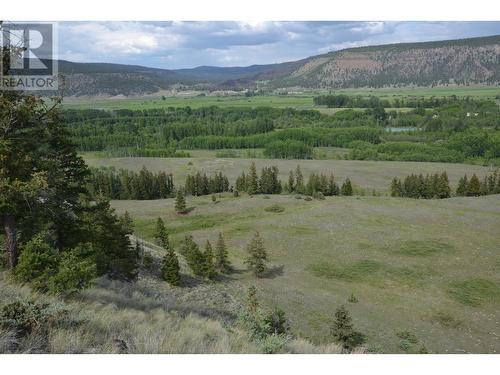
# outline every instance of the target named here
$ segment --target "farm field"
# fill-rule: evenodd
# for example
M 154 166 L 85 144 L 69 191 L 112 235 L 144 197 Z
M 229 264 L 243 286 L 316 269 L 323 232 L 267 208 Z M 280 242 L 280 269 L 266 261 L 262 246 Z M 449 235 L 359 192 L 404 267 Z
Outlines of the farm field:
M 183 107 L 188 106 L 195 108 L 206 106 L 233 107 L 249 107 L 270 106 L 278 108 L 317 109 L 324 113 L 333 114 L 341 108 L 326 108 L 313 105 L 313 97 L 328 92 L 316 91 L 314 92 L 305 92 L 299 95 L 295 94 L 285 95 L 269 95 L 246 97 L 242 95 L 228 96 L 167 96 L 164 101 L 159 96 L 133 98 L 119 97 L 104 98 L 68 97 L 64 99 L 63 107 L 67 109 L 120 109 L 124 108 L 134 110 L 167 107 Z M 378 89 L 344 89 L 334 90 L 334 94 L 342 94 L 356 96 L 377 96 L 382 99 L 392 99 L 404 97 L 423 97 L 455 95 L 459 97 L 469 96 L 479 99 L 496 99 L 500 93 L 499 88 L 494 86 L 473 86 L 471 87 L 446 87 L 424 88 L 406 88 L 398 89 L 394 88 Z
M 334 174 L 339 181 L 349 177 L 357 188 L 374 189 L 382 193 L 387 193 L 392 178 L 405 176 L 412 173 L 428 174 L 447 171 L 452 189 L 455 188 L 459 178 L 476 173 L 480 178 L 492 171 L 487 167 L 465 164 L 410 162 L 376 161 L 330 160 L 294 160 L 272 159 L 224 158 L 214 157 L 215 151 L 194 151 L 198 157 L 184 158 L 151 158 L 141 157 L 101 158 L 93 153 L 83 153 L 84 159 L 89 166 L 96 167 L 105 166 L 137 171 L 144 167 L 153 172 L 165 171 L 173 174 L 175 184 L 183 184 L 187 175 L 198 172 L 210 174 L 220 171 L 228 177 L 231 184 L 233 184 L 242 171 L 248 171 L 252 162 L 255 162 L 258 171 L 263 167 L 275 165 L 279 168 L 279 176 L 281 180 L 286 181 L 290 170 L 294 170 L 299 164 L 305 177 L 312 173 Z
M 137 236 L 152 241 L 156 218 L 163 217 L 175 248 L 179 249 L 179 242 L 185 234 L 191 234 L 202 247 L 206 240 L 215 241 L 219 232 L 224 232 L 231 260 L 237 271 L 217 283 L 238 298 L 244 298 L 246 287 L 255 284 L 266 305 L 279 307 L 285 310 L 295 332 L 317 343 L 329 341 L 330 334 L 327 330 L 336 308 L 343 304 L 352 312 L 354 325 L 367 336 L 367 348 L 377 352 L 402 353 L 401 332 L 409 331 L 412 342 L 407 352 L 417 352 L 423 344 L 430 352 L 447 353 L 498 353 L 500 349 L 500 261 L 498 228 L 500 224 L 500 195 L 472 198 L 455 198 L 440 200 L 420 200 L 379 197 L 331 197 L 321 201 L 307 201 L 290 196 L 243 196 L 236 198 L 224 193 L 215 205 L 208 197 L 187 198 L 187 205 L 193 210 L 187 215 L 174 214 L 174 199 L 147 201 L 113 201 L 112 206 L 121 214 L 128 211 L 135 221 Z M 245 247 L 256 230 L 260 232 L 270 259 L 270 270 L 264 278 L 256 279 L 244 270 Z M 285 210 L 280 213 L 266 212 L 265 208 L 276 203 Z M 347 302 L 352 293 L 359 302 Z M 184 266 L 182 273 L 190 273 Z

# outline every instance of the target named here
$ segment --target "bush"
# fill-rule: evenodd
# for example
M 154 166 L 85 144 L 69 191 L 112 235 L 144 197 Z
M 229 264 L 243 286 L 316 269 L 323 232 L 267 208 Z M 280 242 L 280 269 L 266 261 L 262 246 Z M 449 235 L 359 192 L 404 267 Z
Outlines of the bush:
M 285 211 L 285 208 L 279 205 L 275 204 L 274 205 L 267 207 L 264 209 L 267 213 L 268 212 L 280 213 Z
M 17 337 L 24 337 L 30 334 L 36 330 L 44 330 L 68 318 L 68 312 L 66 309 L 52 306 L 48 304 L 42 304 L 29 301 L 17 301 L 5 305 L 0 312 L 0 327 L 4 329 L 14 331 Z
M 144 252 L 143 261 L 143 266 L 148 269 L 150 269 L 153 264 L 154 260 L 154 259 L 150 252 Z
M 399 343 L 399 346 L 402 351 L 407 352 L 410 350 L 412 345 L 411 345 L 410 341 L 406 339 L 401 339 Z
M 314 192 L 312 196 L 313 196 L 314 199 L 321 200 L 325 200 L 325 197 L 322 192 Z
M 23 282 L 30 283 L 34 289 L 44 292 L 49 290 L 50 279 L 57 273 L 59 260 L 56 250 L 46 243 L 46 238 L 49 233 L 43 232 L 35 236 L 23 246 L 19 262 L 15 269 L 15 274 L 18 279 Z
M 84 256 L 91 252 L 91 246 L 87 244 L 80 245 L 72 251 L 66 252 L 61 255 L 58 268 L 58 272 L 51 278 L 49 286 L 50 291 L 57 293 L 68 293 L 80 291 L 90 286 L 92 280 L 96 275 L 96 265 L 91 259 Z

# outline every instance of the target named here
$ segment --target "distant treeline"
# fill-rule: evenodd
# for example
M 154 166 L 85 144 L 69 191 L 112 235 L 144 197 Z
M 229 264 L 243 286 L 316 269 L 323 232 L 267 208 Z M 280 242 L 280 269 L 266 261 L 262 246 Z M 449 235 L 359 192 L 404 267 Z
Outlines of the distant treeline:
M 295 170 L 289 172 L 289 177 L 287 182 L 283 184 L 278 178 L 279 171 L 276 166 L 268 167 L 264 167 L 261 172 L 260 176 L 258 175 L 255 164 L 253 162 L 248 172 L 244 172 L 237 178 L 235 187 L 237 191 L 243 191 L 249 194 L 279 194 L 283 192 L 290 194 L 294 193 L 312 196 L 319 193 L 325 196 L 344 195 L 349 196 L 353 194 L 353 187 L 348 177 L 340 188 L 332 174 L 328 177 L 322 174 L 310 174 L 306 184 L 299 165 Z
M 405 177 L 403 181 L 397 178 L 393 178 L 391 185 L 391 196 L 396 197 L 422 198 L 426 199 L 439 198 L 439 199 L 448 198 L 451 196 L 451 189 L 449 183 L 448 177 L 446 172 L 440 173 L 442 174 L 436 173 L 431 175 L 427 174 L 425 177 L 421 174 L 417 175 L 413 174 Z
M 310 174 L 306 183 L 299 165 L 294 171 L 290 171 L 288 180 L 284 183 L 279 179 L 279 169 L 275 166 L 267 166 L 262 168 L 259 175 L 255 163 L 252 163 L 248 172 L 243 171 L 237 178 L 234 185 L 230 184 L 229 179 L 221 172 L 216 172 L 210 176 L 204 173 L 188 174 L 183 187 L 175 187 L 172 175 L 165 172 L 153 173 L 144 167 L 138 172 L 121 169 L 117 170 L 113 167 L 92 168 L 89 180 L 89 188 L 93 193 L 102 195 L 110 199 L 123 200 L 148 200 L 169 198 L 174 197 L 179 188 L 187 195 L 199 196 L 225 192 L 245 192 L 251 195 L 258 194 L 278 194 L 285 193 L 290 194 L 295 193 L 313 196 L 320 192 L 323 196 L 346 195 L 353 195 L 353 187 L 348 177 L 341 186 L 338 185 L 333 175 L 328 176 L 314 173 Z
M 306 128 L 286 129 L 273 132 L 242 137 L 206 136 L 187 137 L 178 143 L 180 148 L 187 149 L 214 149 L 237 148 L 262 148 L 271 142 L 292 140 L 300 142 L 311 147 L 324 146 L 345 147 L 351 142 L 357 140 L 375 144 L 380 142 L 380 137 L 383 131 L 379 128 L 365 127 L 356 127 L 354 128 Z M 288 145 L 291 147 L 297 147 L 298 143 Z
M 416 161 L 459 162 L 480 158 L 498 162 L 500 157 L 500 132 L 488 130 L 471 129 L 467 131 L 452 134 L 444 140 L 438 138 L 433 141 L 425 142 L 410 141 L 386 142 L 376 145 L 365 142 L 353 142 L 348 146 L 352 149 L 348 156 L 349 159 L 360 160 L 383 160 Z
M 415 98 L 396 98 L 391 101 L 386 99 L 381 99 L 377 96 L 370 95 L 368 96 L 356 96 L 340 94 L 338 95 L 325 95 L 314 97 L 313 101 L 315 105 L 325 105 L 330 108 L 375 108 L 379 107 L 388 108 L 437 108 L 452 104 L 467 104 L 475 100 L 469 97 L 460 98 L 454 95 L 443 97 L 431 97 L 427 98 L 423 97 Z
M 451 195 L 451 189 L 449 183 L 447 172 L 443 172 L 425 176 L 413 174 L 405 177 L 402 181 L 397 178 L 393 178 L 390 189 L 391 191 L 391 196 L 396 197 L 423 198 L 424 199 L 438 199 L 449 198 Z M 494 194 L 500 194 L 500 177 L 497 170 L 493 174 L 484 177 L 481 182 L 475 173 L 469 180 L 466 175 L 459 180 L 456 192 L 456 196 L 476 196 Z
M 482 181 L 474 174 L 469 180 L 466 175 L 459 180 L 458 185 L 456 192 L 456 196 L 477 196 L 495 194 L 500 194 L 500 174 L 496 171 L 488 176 L 485 176 Z
M 148 200 L 169 198 L 174 196 L 175 190 L 172 175 L 164 172 L 154 173 L 148 170 L 144 167 L 138 172 L 121 169 L 117 171 L 114 167 L 102 167 L 100 168 L 91 168 L 90 185 L 90 190 L 96 194 L 101 194 L 106 197 L 111 199 L 126 200 Z
M 195 196 L 199 196 L 230 191 L 230 187 L 229 182 L 227 177 L 220 172 L 216 172 L 213 176 L 208 176 L 204 173 L 197 172 L 196 174 L 192 175 L 188 174 L 186 178 L 184 189 L 186 194 Z

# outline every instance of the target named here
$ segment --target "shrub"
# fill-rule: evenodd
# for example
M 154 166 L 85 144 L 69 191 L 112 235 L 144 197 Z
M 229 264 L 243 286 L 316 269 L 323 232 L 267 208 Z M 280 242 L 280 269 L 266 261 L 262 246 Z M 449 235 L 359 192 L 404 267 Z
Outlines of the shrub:
M 406 339 L 401 339 L 399 343 L 399 346 L 402 351 L 407 352 L 410 350 L 412 345 L 411 345 L 410 341 Z
M 143 260 L 143 264 L 145 268 L 150 269 L 153 264 L 154 260 L 154 259 L 150 252 L 144 252 Z
M 396 336 L 402 339 L 406 340 L 411 343 L 414 344 L 418 343 L 418 339 L 415 334 L 414 334 L 407 330 L 403 330 L 396 333 Z
M 363 335 L 359 332 L 354 330 L 352 323 L 352 319 L 349 313 L 345 307 L 341 306 L 342 307 L 338 308 L 335 314 L 335 319 L 334 323 L 332 327 L 332 333 L 337 342 L 342 345 L 344 349 L 349 350 L 349 351 L 360 345 L 364 343 L 365 340 Z
M 264 210 L 267 212 L 271 212 L 280 213 L 285 211 L 285 208 L 279 205 L 275 204 L 274 205 L 267 207 Z
M 353 303 L 357 303 L 358 301 L 358 299 L 352 292 L 348 299 L 348 302 Z
M 29 301 L 17 301 L 5 305 L 0 312 L 0 327 L 4 329 L 11 330 L 19 337 L 27 336 L 36 330 L 44 330 L 64 320 L 68 317 L 68 311 L 64 308 L 52 306 L 48 304 L 42 304 Z
M 321 200 L 325 200 L 325 197 L 323 193 L 321 192 L 314 192 L 312 196 L 314 199 Z
M 50 279 L 57 273 L 59 259 L 56 250 L 46 243 L 46 237 L 49 233 L 43 232 L 36 235 L 28 242 L 23 246 L 19 262 L 15 270 L 15 275 L 20 281 L 30 283 L 34 289 L 44 292 L 48 291 Z
M 92 280 L 96 275 L 96 264 L 90 259 L 86 255 L 92 252 L 92 248 L 90 244 L 81 244 L 72 251 L 63 253 L 60 258 L 58 269 L 58 272 L 50 279 L 49 288 L 52 292 L 59 293 L 66 293 L 77 292 L 90 286 Z

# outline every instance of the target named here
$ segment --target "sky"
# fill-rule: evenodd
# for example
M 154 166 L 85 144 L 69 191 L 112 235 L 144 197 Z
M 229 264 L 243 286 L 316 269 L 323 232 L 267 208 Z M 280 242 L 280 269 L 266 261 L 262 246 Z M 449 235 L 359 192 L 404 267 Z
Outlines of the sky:
M 139 65 L 168 69 L 190 68 L 203 65 L 218 66 L 244 66 L 292 61 L 345 48 L 381 44 L 441 40 L 494 35 L 500 34 L 500 22 L 312 22 L 177 22 L 62 22 L 58 24 L 59 58 L 76 62 L 102 62 Z

